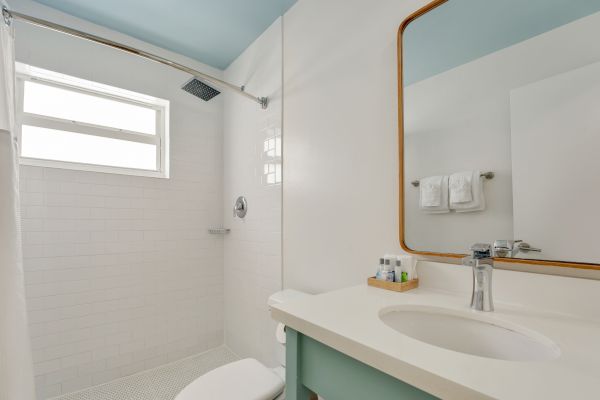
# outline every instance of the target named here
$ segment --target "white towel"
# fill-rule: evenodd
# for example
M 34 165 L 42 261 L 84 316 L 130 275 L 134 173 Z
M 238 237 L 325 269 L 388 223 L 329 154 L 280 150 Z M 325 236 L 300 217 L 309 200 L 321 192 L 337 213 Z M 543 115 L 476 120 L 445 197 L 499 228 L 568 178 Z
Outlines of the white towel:
M 472 201 L 463 203 L 454 203 L 450 204 L 450 208 L 454 210 L 458 213 L 467 212 L 483 211 L 485 208 L 485 198 L 483 188 L 483 184 L 481 174 L 479 170 L 477 170 L 472 172 L 472 194 L 473 198 Z
M 449 213 L 448 176 L 437 176 L 435 177 L 424 178 L 420 180 L 420 209 L 426 213 L 433 214 Z M 425 204 L 438 204 L 429 206 Z M 437 184 L 439 181 L 439 187 Z
M 473 201 L 472 187 L 473 171 L 467 171 L 452 174 L 449 178 L 449 200 L 451 205 L 459 203 L 465 203 Z
M 441 199 L 442 195 L 441 190 L 443 176 L 432 176 L 420 180 L 420 203 L 422 207 L 437 207 L 441 205 Z

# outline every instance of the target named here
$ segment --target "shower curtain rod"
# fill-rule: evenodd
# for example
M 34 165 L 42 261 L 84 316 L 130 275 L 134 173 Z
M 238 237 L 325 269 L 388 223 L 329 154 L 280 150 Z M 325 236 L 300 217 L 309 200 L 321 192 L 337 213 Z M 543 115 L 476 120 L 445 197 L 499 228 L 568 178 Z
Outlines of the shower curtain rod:
M 250 99 L 260 104 L 263 109 L 266 109 L 268 105 L 268 97 L 258 97 L 244 91 L 244 87 L 239 87 L 230 83 L 214 77 L 181 64 L 151 53 L 98 36 L 74 29 L 48 21 L 10 10 L 6 7 L 2 7 L 2 13 L 6 24 L 10 25 L 12 19 L 23 21 L 38 26 L 46 28 L 94 42 L 151 60 L 187 73 L 202 81 L 203 80 L 211 83 L 215 85 L 229 89 Z

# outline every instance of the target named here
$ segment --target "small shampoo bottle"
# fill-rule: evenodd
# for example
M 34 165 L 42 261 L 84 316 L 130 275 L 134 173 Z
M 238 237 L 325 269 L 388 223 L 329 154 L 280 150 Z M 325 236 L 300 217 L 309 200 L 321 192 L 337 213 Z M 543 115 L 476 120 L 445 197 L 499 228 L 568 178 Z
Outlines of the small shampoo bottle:
M 395 282 L 407 282 L 408 280 L 408 275 L 406 269 L 402 264 L 401 260 L 397 259 L 399 260 L 396 260 L 395 273 Z

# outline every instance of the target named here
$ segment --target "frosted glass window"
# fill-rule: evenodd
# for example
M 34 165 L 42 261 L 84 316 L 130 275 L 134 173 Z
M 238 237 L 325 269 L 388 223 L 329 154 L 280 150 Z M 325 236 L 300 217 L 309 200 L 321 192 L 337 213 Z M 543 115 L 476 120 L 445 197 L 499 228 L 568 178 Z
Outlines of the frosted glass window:
M 114 128 L 149 134 L 156 135 L 156 110 L 124 102 L 109 98 L 30 81 L 24 81 L 24 98 L 23 111 L 29 113 Z
M 19 130 L 20 164 L 39 166 L 165 178 L 169 178 L 169 101 L 151 96 L 23 64 L 16 62 L 17 76 L 17 119 Z
M 129 141 L 97 136 L 23 125 L 21 135 L 21 156 L 40 159 L 118 167 L 151 170 L 157 170 L 156 145 Z

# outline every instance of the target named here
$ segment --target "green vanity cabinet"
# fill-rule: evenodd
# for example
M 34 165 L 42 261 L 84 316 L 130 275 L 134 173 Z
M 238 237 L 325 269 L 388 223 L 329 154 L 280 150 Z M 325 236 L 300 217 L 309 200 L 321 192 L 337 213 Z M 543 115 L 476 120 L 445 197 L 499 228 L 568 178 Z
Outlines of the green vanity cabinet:
M 286 400 L 308 400 L 316 393 L 328 400 L 425 400 L 437 398 L 378 370 L 352 358 L 288 327 L 286 331 Z

